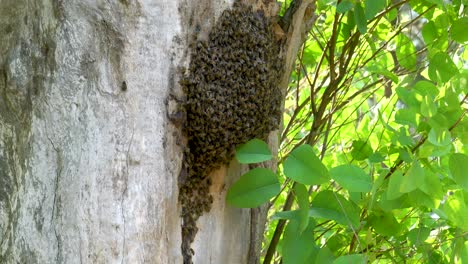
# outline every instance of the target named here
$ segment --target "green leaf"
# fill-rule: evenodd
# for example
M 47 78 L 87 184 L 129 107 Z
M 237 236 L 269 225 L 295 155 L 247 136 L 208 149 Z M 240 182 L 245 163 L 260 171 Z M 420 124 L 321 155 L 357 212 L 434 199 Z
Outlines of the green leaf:
M 412 41 L 410 38 L 403 34 L 399 34 L 396 40 L 397 40 L 396 46 L 396 56 L 400 65 L 409 70 L 411 70 L 415 69 L 416 63 L 416 50 Z
M 375 17 L 375 15 L 384 9 L 386 4 L 386 0 L 366 0 L 365 3 L 365 17 L 369 20 Z
M 409 241 L 414 245 L 419 245 L 423 243 L 429 237 L 430 233 L 431 230 L 429 228 L 425 227 L 421 227 L 419 228 L 415 228 L 408 232 L 407 236 Z
M 468 231 L 468 220 L 467 222 L 468 209 L 465 201 L 463 191 L 457 191 L 450 195 L 441 207 L 442 210 L 450 221 L 456 226 L 460 228 L 465 231 Z
M 398 235 L 401 231 L 401 226 L 391 212 L 377 211 L 376 211 L 369 215 L 369 216 L 368 220 L 370 225 L 374 228 L 376 232 L 385 236 L 394 236 Z
M 333 262 L 335 258 L 332 251 L 327 247 L 321 247 L 319 251 L 315 260 L 315 263 L 318 264 L 333 263 Z M 328 245 L 328 240 L 327 243 Z
M 445 83 L 449 81 L 454 75 L 458 73 L 458 69 L 450 57 L 445 53 L 439 52 L 430 59 L 428 71 L 429 77 L 433 81 L 441 83 Z
M 359 208 L 352 203 L 347 200 L 341 195 L 332 191 L 326 190 L 326 191 L 319 192 L 313 200 L 311 209 L 309 211 L 309 215 L 313 217 L 335 220 L 337 223 L 348 226 L 350 225 L 354 228 L 358 228 L 360 224 Z
M 434 22 L 432 21 L 427 21 L 429 22 L 425 24 L 422 29 L 422 33 L 424 41 L 427 45 L 430 45 L 438 36 L 437 31 L 438 31 L 436 26 Z
M 422 115 L 426 117 L 430 117 L 434 116 L 437 112 L 437 106 L 434 101 L 434 99 L 430 96 L 424 96 L 421 105 L 421 111 L 420 109 L 421 115 Z
M 447 129 L 438 129 L 432 128 L 428 136 L 428 141 L 432 144 L 436 146 L 446 146 L 451 144 L 451 134 L 449 130 Z
M 463 43 L 468 41 L 468 35 L 466 31 L 467 31 L 468 25 L 468 17 L 463 17 L 453 22 L 450 32 L 451 32 L 452 39 L 460 43 Z
M 458 184 L 466 191 L 468 191 L 468 156 L 465 155 L 460 153 L 455 153 L 450 156 L 449 161 L 449 169 L 452 176 L 455 181 Z
M 326 168 L 320 160 L 315 154 L 312 147 L 306 144 L 300 146 L 291 152 L 289 156 L 284 163 L 284 172 L 285 176 L 297 182 L 308 185 L 312 185 L 321 184 L 329 180 L 329 176 L 328 172 Z
M 361 34 L 365 34 L 367 31 L 367 21 L 365 15 L 364 10 L 360 3 L 356 3 L 354 9 L 354 19 L 359 31 Z
M 396 170 L 391 176 L 389 180 L 386 197 L 389 200 L 393 200 L 398 198 L 404 194 L 400 191 L 400 185 L 401 187 L 403 181 L 403 177 L 404 177 L 400 170 Z
M 404 177 L 400 187 L 400 192 L 405 193 L 411 192 L 411 191 L 415 190 L 424 183 L 424 177 L 425 173 L 423 168 L 421 166 L 418 161 L 415 161 Z
M 307 189 L 305 185 L 299 183 L 295 184 L 294 189 L 295 196 L 299 205 L 300 211 L 299 209 L 300 215 L 300 231 L 301 233 L 305 230 L 309 223 L 309 197 Z
M 444 194 L 443 191 L 441 182 L 438 176 L 432 172 L 428 170 L 425 170 L 425 173 L 424 182 L 421 186 L 417 187 L 422 191 L 431 196 L 439 200 L 442 199 Z
M 344 13 L 348 11 L 353 7 L 353 3 L 347 0 L 345 0 L 343 1 L 337 5 L 336 10 L 336 12 L 340 13 Z
M 354 159 L 359 161 L 364 160 L 370 156 L 373 152 L 373 150 L 369 144 L 365 141 L 359 140 L 355 140 L 357 141 L 353 141 L 352 145 L 352 149 L 351 154 Z
M 395 122 L 396 122 L 403 125 L 412 125 L 416 127 L 417 125 L 417 117 L 415 111 L 411 109 L 400 109 L 396 112 L 395 117 Z
M 431 195 L 429 195 L 418 189 L 417 189 L 407 194 L 409 198 L 411 204 L 415 207 L 420 207 L 433 208 L 437 207 L 438 203 L 438 201 Z
M 272 155 L 268 147 L 267 143 L 259 139 L 252 139 L 246 143 L 241 145 L 236 148 L 236 157 L 239 163 L 243 164 L 256 163 L 266 161 L 271 159 Z
M 330 174 L 333 179 L 339 183 L 342 187 L 351 192 L 369 192 L 372 188 L 372 184 L 371 177 L 365 172 L 360 168 L 351 164 L 346 165 L 341 165 L 330 170 Z
M 239 177 L 241 178 L 233 184 L 228 191 L 226 199 L 231 205 L 242 208 L 254 208 L 266 202 L 271 198 L 277 195 L 280 191 L 280 186 L 276 174 L 271 171 L 271 170 L 263 168 L 256 168 Z
M 367 258 L 365 255 L 359 254 L 354 254 L 350 255 L 346 255 L 338 257 L 333 263 L 334 264 L 363 264 L 367 263 Z
M 316 256 L 318 252 L 318 248 L 315 244 L 313 233 L 315 226 L 314 222 L 312 221 L 304 232 L 300 232 L 299 222 L 293 221 L 289 221 L 286 227 L 284 234 L 282 246 L 282 255 L 284 264 L 305 264 L 312 263 Z

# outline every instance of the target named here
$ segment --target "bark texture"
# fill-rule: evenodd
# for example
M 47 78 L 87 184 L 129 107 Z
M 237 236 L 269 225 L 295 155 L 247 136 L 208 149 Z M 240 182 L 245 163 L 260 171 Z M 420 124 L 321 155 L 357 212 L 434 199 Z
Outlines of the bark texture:
M 177 208 L 177 184 L 171 170 L 177 154 L 163 148 L 167 122 L 165 100 L 171 84 L 170 69 L 174 67 L 173 39 L 181 30 L 177 1 L 66 1 L 0 0 L 0 197 L 0 263 L 180 263 L 180 226 Z
M 0 263 L 182 263 L 181 244 L 181 226 L 177 178 L 180 171 L 184 144 L 177 124 L 169 122 L 168 116 L 177 110 L 177 98 L 182 96 L 178 81 L 177 67 L 189 65 L 188 46 L 195 36 L 205 38 L 218 17 L 233 2 L 212 0 L 195 1 L 183 0 L 160 1 L 144 0 L 133 1 L 123 0 L 106 1 L 100 0 L 0 0 Z M 213 173 L 211 190 L 214 200 L 211 211 L 200 218 L 198 233 L 193 244 L 195 263 L 258 263 L 267 207 L 252 210 L 231 208 L 225 204 L 225 195 L 229 186 L 247 169 L 233 162 L 228 166 Z M 285 48 L 287 56 L 295 56 L 299 43 L 294 42 L 296 46 Z M 267 1 L 243 1 L 261 8 Z M 276 140 L 270 140 L 274 150 L 277 145 Z M 278 11 L 273 8 L 269 12 L 273 14 Z M 284 74 L 290 76 L 288 67 Z

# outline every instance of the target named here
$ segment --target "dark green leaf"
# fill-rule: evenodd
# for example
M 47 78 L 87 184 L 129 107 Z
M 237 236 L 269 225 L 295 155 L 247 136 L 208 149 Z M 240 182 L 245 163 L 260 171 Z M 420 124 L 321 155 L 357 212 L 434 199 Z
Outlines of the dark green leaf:
M 241 178 L 231 186 L 227 194 L 227 202 L 234 206 L 244 208 L 254 208 L 266 202 L 280 192 L 280 186 L 276 174 L 271 171 L 271 170 L 263 168 L 256 168 L 239 177 Z
M 348 11 L 353 7 L 353 3 L 347 0 L 344 0 L 337 5 L 336 10 L 339 13 L 344 13 Z
M 271 159 L 272 155 L 269 149 L 267 144 L 263 141 L 258 139 L 252 139 L 246 143 L 241 145 L 236 148 L 236 157 L 240 164 L 256 163 L 266 161 Z
M 355 254 L 351 255 L 346 255 L 338 257 L 333 263 L 334 264 L 363 264 L 367 263 L 367 258 L 365 255 L 359 254 Z
M 369 192 L 372 188 L 372 184 L 371 177 L 360 168 L 356 166 L 351 164 L 341 165 L 330 170 L 330 174 L 333 179 L 339 183 L 342 187 L 351 192 Z
M 398 235 L 401 231 L 401 229 L 400 225 L 394 216 L 391 212 L 377 211 L 371 214 L 368 219 L 369 223 L 374 228 L 376 232 L 385 236 L 394 236 Z
M 355 4 L 354 11 L 354 19 L 359 31 L 361 34 L 365 34 L 367 31 L 367 21 L 365 15 L 364 10 L 360 3 L 359 2 Z
M 386 4 L 386 0 L 366 0 L 365 3 L 365 16 L 368 20 L 373 19 L 375 15 L 384 9 Z
M 357 141 L 353 141 L 352 145 L 352 149 L 351 154 L 354 159 L 359 161 L 364 160 L 370 156 L 373 152 L 373 150 L 369 144 L 365 141 L 359 140 L 355 140 Z
M 284 233 L 282 249 L 283 261 L 284 264 L 307 264 L 312 263 L 316 256 L 318 252 L 318 248 L 315 244 L 313 233 L 313 229 L 316 228 L 312 220 L 309 225 L 304 232 L 300 232 L 299 224 L 295 221 L 289 221 Z
M 293 151 L 291 153 L 284 163 L 284 170 L 285 176 L 293 180 L 303 184 L 310 185 L 320 184 L 329 181 L 329 175 L 327 169 L 316 155 L 310 145 L 301 145 Z
M 425 227 L 420 227 L 422 228 L 416 228 L 409 231 L 407 236 L 409 241 L 414 245 L 418 245 L 424 243 L 424 242 L 428 237 L 430 233 L 431 230 L 429 228 Z

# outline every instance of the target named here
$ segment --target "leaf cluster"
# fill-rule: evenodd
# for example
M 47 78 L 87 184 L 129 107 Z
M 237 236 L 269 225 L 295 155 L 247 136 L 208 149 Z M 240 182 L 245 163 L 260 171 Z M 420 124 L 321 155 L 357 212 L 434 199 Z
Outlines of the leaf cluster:
M 414 0 L 393 1 L 381 0 L 318 0 L 316 13 L 318 19 L 297 59 L 296 67 L 291 77 L 283 115 L 284 127 L 280 136 L 277 172 L 255 169 L 247 173 L 230 189 L 227 199 L 231 204 L 241 207 L 255 207 L 265 202 L 269 204 L 269 222 L 265 233 L 263 263 L 468 263 L 468 147 L 468 122 L 466 118 L 468 98 L 467 41 L 468 18 L 466 6 L 468 1 Z M 236 156 L 241 163 L 256 163 L 272 158 L 265 143 L 258 139 L 237 148 Z

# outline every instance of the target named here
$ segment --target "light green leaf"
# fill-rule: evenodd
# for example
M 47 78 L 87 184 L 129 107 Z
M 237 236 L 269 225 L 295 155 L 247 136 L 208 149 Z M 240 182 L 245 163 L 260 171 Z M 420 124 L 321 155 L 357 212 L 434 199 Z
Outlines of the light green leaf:
M 403 180 L 404 175 L 400 172 L 402 171 L 397 170 L 390 176 L 389 183 L 388 185 L 386 198 L 389 200 L 393 200 L 398 198 L 404 194 L 400 191 L 400 185 L 401 187 Z
M 354 228 L 358 228 L 360 224 L 360 217 L 359 213 L 360 211 L 358 207 L 346 199 L 341 195 L 328 190 L 318 193 L 312 202 L 312 206 L 309 211 L 309 215 L 313 217 L 335 220 L 337 223 L 348 226 L 350 225 Z
M 430 96 L 424 96 L 421 104 L 421 108 L 420 111 L 422 115 L 426 117 L 430 117 L 434 116 L 437 112 L 437 106 L 434 101 L 434 99 Z
M 395 122 L 396 122 L 403 125 L 412 125 L 416 127 L 417 125 L 417 117 L 415 111 L 411 109 L 400 109 L 396 112 L 395 117 Z
M 338 257 L 333 263 L 334 264 L 363 264 L 367 263 L 367 258 L 365 255 L 359 254 L 354 254 L 350 255 L 346 255 Z
M 397 38 L 396 49 L 396 55 L 400 65 L 409 70 L 413 70 L 415 68 L 416 64 L 416 50 L 412 41 L 410 38 L 403 34 L 399 34 Z
M 445 202 L 441 207 L 442 210 L 450 221 L 456 226 L 460 228 L 465 231 L 468 231 L 468 222 L 467 220 L 468 210 L 467 206 L 465 202 L 464 195 L 462 191 L 456 191 L 451 195 L 449 196 Z
M 289 156 L 284 163 L 284 172 L 285 176 L 297 182 L 308 185 L 314 185 L 323 183 L 329 181 L 329 175 L 327 169 L 316 155 L 310 145 L 305 144 L 300 146 L 291 152 Z
M 373 18 L 374 18 L 374 16 L 385 8 L 386 2 L 385 0 L 366 0 L 365 3 L 365 17 L 369 20 Z
M 422 29 L 422 33 L 424 41 L 427 44 L 425 45 L 430 45 L 438 36 L 437 32 L 437 28 L 434 22 L 432 21 L 427 21 L 429 22 L 425 24 Z
M 460 153 L 455 153 L 450 156 L 449 161 L 449 169 L 452 176 L 455 181 L 458 184 L 466 191 L 468 191 L 468 156 L 465 155 Z
M 460 43 L 463 43 L 468 41 L 468 36 L 467 32 L 468 24 L 468 17 L 463 17 L 453 22 L 450 32 L 451 32 L 452 39 Z
M 356 166 L 351 164 L 341 165 L 330 170 L 330 174 L 333 179 L 339 183 L 342 187 L 351 192 L 369 192 L 372 188 L 372 184 L 371 177 L 365 172 L 360 168 Z
M 428 71 L 429 77 L 433 81 L 441 83 L 445 83 L 449 81 L 454 75 L 458 73 L 458 69 L 450 57 L 445 53 L 439 52 L 430 59 Z
M 359 2 L 355 4 L 354 11 L 354 19 L 359 31 L 361 34 L 365 34 L 367 31 L 367 22 L 363 8 Z
M 441 181 L 437 175 L 432 172 L 428 170 L 425 170 L 425 173 L 424 182 L 421 186 L 417 187 L 422 191 L 431 196 L 439 200 L 443 198 L 444 193 L 443 192 Z
M 244 208 L 254 208 L 266 202 L 280 192 L 280 186 L 276 174 L 271 171 L 271 170 L 263 168 L 256 168 L 239 177 L 241 178 L 231 186 L 226 197 L 227 202 L 234 206 Z
M 263 141 L 259 139 L 252 139 L 246 143 L 241 145 L 236 148 L 236 157 L 240 164 L 256 163 L 266 161 L 271 159 L 272 155 L 269 149 L 267 144 Z
M 428 136 L 428 141 L 432 144 L 436 146 L 446 146 L 450 144 L 451 144 L 451 134 L 449 130 L 445 129 L 438 129 L 432 128 Z
M 373 150 L 369 144 L 365 141 L 359 140 L 355 140 L 357 141 L 353 141 L 352 145 L 352 149 L 351 154 L 354 159 L 359 161 L 364 160 L 370 156 L 373 152 Z
M 309 197 L 307 189 L 305 185 L 299 183 L 295 184 L 294 189 L 295 196 L 299 205 L 300 211 L 299 209 L 300 215 L 300 232 L 302 233 L 308 225 L 309 223 Z
M 411 167 L 403 178 L 400 188 L 400 192 L 405 193 L 411 192 L 411 191 L 415 190 L 424 183 L 424 177 L 425 173 L 424 170 L 419 163 L 419 162 L 415 161 L 412 165 Z

